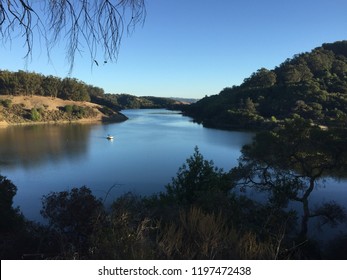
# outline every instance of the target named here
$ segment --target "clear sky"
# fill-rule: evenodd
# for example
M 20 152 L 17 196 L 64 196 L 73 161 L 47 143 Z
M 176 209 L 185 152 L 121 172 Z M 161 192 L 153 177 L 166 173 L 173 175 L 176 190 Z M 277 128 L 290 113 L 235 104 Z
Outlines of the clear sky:
M 144 26 L 138 26 L 131 36 L 124 35 L 117 62 L 91 66 L 90 55 L 86 52 L 78 55 L 71 76 L 93 85 L 101 87 L 108 93 L 127 93 L 139 96 L 147 95 L 201 98 L 207 95 L 218 94 L 224 87 L 239 85 L 247 77 L 261 67 L 272 69 L 295 54 L 308 51 L 322 44 L 347 39 L 347 0 L 146 0 L 147 17 Z M 45 52 L 45 47 L 41 47 L 39 41 L 35 41 L 32 59 L 26 62 L 23 58 L 25 54 L 22 41 L 15 39 L 11 43 L 0 45 L 0 68 L 15 71 L 19 69 L 50 75 L 64 77 L 68 75 L 69 65 L 65 57 L 65 45 L 63 40 L 51 53 L 51 62 L 49 62 Z M 100 62 L 104 58 L 100 53 Z

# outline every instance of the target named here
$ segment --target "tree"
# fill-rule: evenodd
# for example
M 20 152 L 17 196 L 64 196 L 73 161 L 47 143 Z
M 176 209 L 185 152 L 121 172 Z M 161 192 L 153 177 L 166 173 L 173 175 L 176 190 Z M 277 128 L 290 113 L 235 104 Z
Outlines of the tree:
M 345 217 L 343 209 L 334 203 L 330 202 L 313 211 L 309 207 L 309 197 L 318 184 L 318 180 L 332 172 L 336 172 L 346 168 L 347 164 L 346 145 L 346 135 L 347 131 L 345 129 L 323 130 L 300 118 L 295 118 L 294 120 L 288 121 L 283 128 L 276 131 L 261 133 L 257 134 L 252 144 L 243 147 L 241 156 L 239 166 L 232 171 L 235 178 L 235 182 L 243 187 L 253 187 L 270 192 L 270 202 L 280 207 L 286 207 L 289 200 L 302 203 L 302 217 L 300 235 L 300 239 L 306 239 L 308 231 L 308 222 L 310 218 L 319 216 L 333 224 L 344 219 Z
M 43 90 L 45 96 L 50 96 L 54 98 L 58 96 L 59 89 L 61 82 L 59 78 L 55 77 L 54 77 L 50 75 L 43 78 L 42 82 L 42 86 Z
M 97 64 L 97 52 L 100 47 L 106 61 L 111 61 L 116 59 L 123 34 L 126 26 L 128 32 L 132 32 L 137 24 L 144 22 L 146 13 L 144 0 L 99 0 L 95 1 L 85 0 L 78 1 L 64 0 L 35 1 L 25 0 L 16 0 L 10 1 L 0 0 L 0 37 L 5 43 L 15 37 L 22 37 L 25 43 L 27 51 L 26 58 L 31 55 L 35 40 L 44 40 L 46 43 L 48 54 L 52 47 L 62 38 L 66 38 L 67 42 L 67 58 L 70 63 L 70 73 L 72 69 L 76 52 L 80 52 L 83 44 L 89 52 L 92 62 Z
M 61 88 L 58 97 L 65 99 L 77 101 L 90 101 L 90 97 L 87 90 L 87 86 L 83 83 L 77 80 L 77 79 L 70 78 L 66 78 L 62 80 L 61 84 Z
M 264 88 L 273 86 L 276 82 L 276 75 L 274 71 L 271 71 L 265 68 L 261 68 L 254 73 L 248 78 L 247 77 L 244 81 L 244 86 L 255 87 Z
M 19 94 L 27 95 L 31 95 L 35 94 L 37 95 L 41 95 L 42 91 L 41 85 L 42 81 L 42 76 L 38 74 L 34 73 L 30 73 L 23 71 L 20 70 L 14 74 L 17 76 L 19 86 L 18 87 Z
M 17 188 L 10 180 L 5 177 L 0 175 L 0 213 L 1 217 L 0 222 L 0 232 L 1 234 L 12 230 L 14 226 L 21 217 L 18 208 L 13 208 L 13 199 L 17 192 Z
M 252 100 L 252 99 L 248 97 L 245 102 L 245 110 L 248 111 L 246 112 L 250 114 L 254 114 L 256 113 L 256 109 L 255 105 Z
M 215 167 L 212 161 L 206 161 L 199 151 L 198 147 L 195 147 L 195 152 L 191 157 L 186 160 L 186 164 L 183 164 L 179 169 L 175 178 L 173 178 L 171 183 L 166 186 L 166 193 L 161 194 L 161 196 L 173 201 L 183 206 L 198 205 L 204 208 L 211 208 L 215 209 L 213 203 L 218 203 L 215 198 L 222 196 L 226 196 L 230 189 L 230 182 L 227 173 L 223 172 L 223 170 Z
M 9 71 L 0 71 L 0 93 L 6 95 L 16 95 L 19 90 L 19 83 L 17 75 Z
M 93 233 L 103 213 L 103 205 L 101 201 L 94 196 L 89 188 L 85 187 L 74 188 L 69 191 L 56 192 L 52 192 L 42 198 L 42 207 L 41 214 L 44 218 L 48 219 L 50 228 L 56 230 L 62 240 L 62 253 L 73 253 L 77 252 L 83 255 L 87 254 L 89 247 L 91 234 Z M 73 251 L 71 252 L 64 246 L 71 245 Z
M 42 117 L 40 113 L 36 108 L 32 108 L 31 111 L 30 117 L 32 121 L 40 121 Z

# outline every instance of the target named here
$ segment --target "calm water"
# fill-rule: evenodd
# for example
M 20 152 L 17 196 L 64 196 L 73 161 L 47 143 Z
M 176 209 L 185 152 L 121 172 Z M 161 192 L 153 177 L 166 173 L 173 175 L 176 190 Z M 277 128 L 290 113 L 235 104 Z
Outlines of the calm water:
M 149 194 L 163 190 L 165 185 L 175 176 L 178 169 L 194 151 L 194 147 L 198 146 L 205 159 L 213 160 L 216 166 L 227 170 L 236 165 L 240 152 L 240 148 L 251 141 L 253 134 L 245 132 L 230 132 L 204 128 L 178 113 L 164 110 L 127 110 L 122 112 L 129 117 L 128 121 L 122 123 L 101 125 L 74 124 L 58 125 L 21 126 L 0 129 L 0 174 L 9 178 L 19 188 L 14 203 L 19 205 L 25 216 L 30 219 L 40 220 L 41 197 L 51 191 L 60 191 L 85 185 L 91 188 L 96 196 L 104 198 L 110 187 L 116 185 L 107 198 L 108 202 L 125 192 L 132 191 L 141 195 Z M 109 134 L 114 135 L 115 139 L 110 141 L 105 138 Z
M 128 121 L 116 124 L 96 125 L 82 124 L 19 126 L 0 129 L 0 174 L 7 177 L 14 182 L 18 189 L 15 201 L 27 218 L 34 220 L 42 221 L 39 211 L 41 207 L 41 197 L 49 192 L 65 190 L 85 185 L 92 189 L 95 195 L 104 199 L 108 190 L 114 185 L 106 201 L 109 203 L 121 194 L 131 191 L 141 195 L 145 195 L 164 190 L 164 186 L 175 176 L 178 169 L 194 151 L 194 147 L 198 146 L 205 159 L 213 160 L 216 166 L 228 170 L 236 165 L 242 146 L 251 141 L 253 134 L 245 132 L 232 132 L 205 128 L 191 121 L 191 119 L 174 112 L 163 110 L 127 110 L 122 112 L 129 117 Z M 331 179 L 320 182 L 321 187 L 312 193 L 310 204 L 312 208 L 319 202 L 328 202 L 333 200 L 347 207 L 347 190 L 346 181 L 338 182 Z M 261 199 L 262 195 L 251 192 L 247 194 L 256 199 Z M 328 233 L 325 228 L 324 232 L 315 232 L 316 237 Z M 115 139 L 110 141 L 105 138 L 109 134 L 114 135 Z M 300 210 L 302 205 L 293 205 L 296 209 Z M 345 226 L 339 229 L 347 230 Z

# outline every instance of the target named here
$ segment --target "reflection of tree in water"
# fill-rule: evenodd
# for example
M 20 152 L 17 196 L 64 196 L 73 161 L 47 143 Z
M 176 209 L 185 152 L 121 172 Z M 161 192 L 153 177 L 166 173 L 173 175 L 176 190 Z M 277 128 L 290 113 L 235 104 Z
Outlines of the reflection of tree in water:
M 0 130 L 0 164 L 8 166 L 21 165 L 27 168 L 49 161 L 53 162 L 61 160 L 63 158 L 67 158 L 71 160 L 81 157 L 86 153 L 87 149 L 90 131 L 93 126 L 78 124 L 68 124 L 66 125 L 42 125 L 18 127 L 11 127 Z

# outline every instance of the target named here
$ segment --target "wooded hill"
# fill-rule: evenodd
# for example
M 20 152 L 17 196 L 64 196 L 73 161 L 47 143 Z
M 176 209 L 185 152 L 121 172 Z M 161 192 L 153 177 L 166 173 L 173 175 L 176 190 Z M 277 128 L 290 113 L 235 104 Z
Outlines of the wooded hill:
M 0 122 L 7 124 L 16 123 L 73 121 L 88 120 L 120 121 L 126 120 L 126 117 L 116 111 L 124 109 L 151 108 L 164 108 L 173 109 L 177 106 L 184 103 L 169 98 L 151 97 L 138 97 L 127 94 L 105 94 L 103 89 L 85 83 L 74 78 L 66 78 L 62 79 L 54 76 L 46 76 L 37 73 L 21 71 L 11 72 L 6 70 L 0 71 Z
M 344 127 L 347 123 L 347 41 L 340 41 L 333 43 L 327 43 L 309 52 L 294 55 L 293 59 L 288 59 L 273 70 L 262 68 L 258 70 L 249 77 L 239 86 L 224 89 L 217 95 L 206 97 L 184 109 L 186 114 L 207 126 L 229 129 L 241 128 L 250 129 L 274 127 L 281 123 L 285 120 L 299 116 L 312 121 L 315 124 L 331 127 Z
M 147 96 L 140 97 L 128 94 L 112 94 L 106 93 L 108 94 L 96 95 L 91 95 L 91 101 L 98 104 L 107 106 L 113 108 L 117 110 L 128 109 L 151 109 L 160 108 L 175 109 L 179 109 L 180 104 L 181 105 L 185 103 L 170 98 Z
M 147 108 L 166 108 L 178 104 L 184 103 L 170 98 L 154 97 L 150 96 L 144 97 L 139 97 L 128 94 L 105 94 L 104 89 L 87 84 L 75 78 L 66 78 L 62 79 L 54 76 L 46 76 L 37 73 L 21 71 L 13 72 L 5 70 L 0 70 L 0 95 L 19 95 L 30 96 L 34 95 L 43 96 L 47 96 L 55 98 L 60 98 L 64 100 L 83 101 L 91 102 L 119 110 L 124 109 Z

